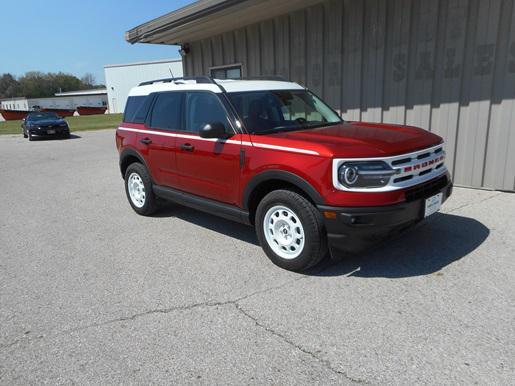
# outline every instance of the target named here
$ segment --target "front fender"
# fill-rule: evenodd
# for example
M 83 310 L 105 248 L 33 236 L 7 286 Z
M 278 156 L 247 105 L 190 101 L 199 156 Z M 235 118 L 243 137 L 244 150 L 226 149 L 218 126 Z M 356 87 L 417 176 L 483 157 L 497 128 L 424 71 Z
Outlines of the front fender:
M 314 203 L 318 205 L 323 205 L 324 201 L 319 192 L 308 182 L 294 173 L 282 170 L 267 170 L 256 175 L 249 181 L 244 190 L 242 202 L 244 209 L 248 210 L 252 193 L 261 183 L 272 180 L 280 180 L 292 184 L 307 194 Z

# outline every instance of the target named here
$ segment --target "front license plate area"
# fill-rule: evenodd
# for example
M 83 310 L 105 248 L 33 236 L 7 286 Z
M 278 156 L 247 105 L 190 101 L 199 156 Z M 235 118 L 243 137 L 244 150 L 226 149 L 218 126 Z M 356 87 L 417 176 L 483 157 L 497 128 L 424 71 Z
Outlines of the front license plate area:
M 425 213 L 424 217 L 427 217 L 437 212 L 438 212 L 441 207 L 443 198 L 443 193 L 438 193 L 438 194 L 431 197 L 425 200 Z
M 53 129 L 49 129 L 51 130 L 47 130 L 47 134 L 54 134 L 57 132 Z

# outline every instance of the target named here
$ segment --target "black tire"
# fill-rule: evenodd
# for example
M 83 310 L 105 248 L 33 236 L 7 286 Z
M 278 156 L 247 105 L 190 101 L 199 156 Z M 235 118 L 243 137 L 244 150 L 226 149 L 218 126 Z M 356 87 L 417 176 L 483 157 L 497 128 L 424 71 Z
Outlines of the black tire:
M 327 237 L 321 214 L 313 204 L 301 195 L 295 192 L 287 190 L 277 190 L 266 195 L 258 205 L 255 218 L 255 224 L 257 236 L 263 249 L 272 262 L 282 268 L 297 272 L 304 271 L 318 264 L 327 254 Z M 297 217 L 301 224 L 304 231 L 304 245 L 299 255 L 289 259 L 282 257 L 275 252 L 269 244 L 265 235 L 264 225 L 265 217 L 268 211 L 277 206 L 282 206 L 288 208 Z
M 26 132 L 25 131 L 24 129 L 23 132 L 23 138 L 28 138 L 28 136 Z
M 140 163 L 132 163 L 127 169 L 125 173 L 124 183 L 126 192 L 127 198 L 131 206 L 135 212 L 141 215 L 146 216 L 152 215 L 158 208 L 157 202 L 157 198 L 153 191 L 153 184 L 150 176 L 148 172 L 144 166 Z M 138 175 L 143 182 L 145 195 L 144 204 L 140 207 L 133 202 L 129 192 L 129 178 L 134 174 Z
M 33 141 L 34 139 L 34 138 L 30 131 L 28 133 L 28 137 L 29 141 Z
M 65 132 L 67 133 L 63 134 L 62 138 L 65 139 L 70 139 L 71 135 L 70 132 Z

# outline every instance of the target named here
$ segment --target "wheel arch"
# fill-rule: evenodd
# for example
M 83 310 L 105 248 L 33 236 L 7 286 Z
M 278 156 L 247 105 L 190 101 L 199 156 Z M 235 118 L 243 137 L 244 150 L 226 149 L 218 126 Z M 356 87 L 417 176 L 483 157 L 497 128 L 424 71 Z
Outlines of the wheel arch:
M 279 170 L 270 170 L 261 173 L 252 178 L 245 188 L 243 194 L 243 208 L 249 212 L 249 219 L 253 224 L 256 209 L 259 203 L 265 195 L 274 190 L 281 189 L 289 189 L 295 191 L 303 196 L 316 205 L 323 205 L 324 201 L 322 197 L 316 189 L 311 184 L 301 177 L 291 172 Z
M 144 165 L 148 172 L 150 172 L 144 159 L 136 150 L 128 148 L 122 151 L 120 155 L 120 171 L 123 179 L 125 176 L 125 172 L 129 165 L 135 162 L 138 162 Z

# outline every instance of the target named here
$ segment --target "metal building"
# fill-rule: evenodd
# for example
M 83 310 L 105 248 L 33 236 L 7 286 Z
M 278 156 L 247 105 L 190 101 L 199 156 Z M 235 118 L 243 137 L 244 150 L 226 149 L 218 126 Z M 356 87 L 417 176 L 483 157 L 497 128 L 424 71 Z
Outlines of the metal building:
M 84 90 L 56 93 L 54 97 L 38 98 L 27 98 L 23 97 L 6 99 L 0 100 L 0 108 L 17 111 L 29 111 L 41 108 L 44 109 L 75 109 L 80 106 L 95 107 L 99 107 L 99 108 L 107 106 L 107 89 L 92 89 L 90 90 Z
M 457 185 L 508 190 L 515 190 L 515 5 L 513 0 L 203 0 L 127 31 L 126 38 L 130 43 L 182 44 L 185 74 L 227 77 L 279 74 L 303 84 L 322 96 L 348 120 L 400 123 L 419 126 L 438 134 L 445 138 L 449 167 Z
M 111 65 L 104 66 L 105 75 L 105 79 L 108 95 L 109 113 L 123 113 L 128 95 L 130 90 L 142 82 L 154 79 L 167 78 L 174 76 L 179 77 L 183 76 L 183 68 L 181 59 L 172 59 L 168 60 L 164 60 Z

